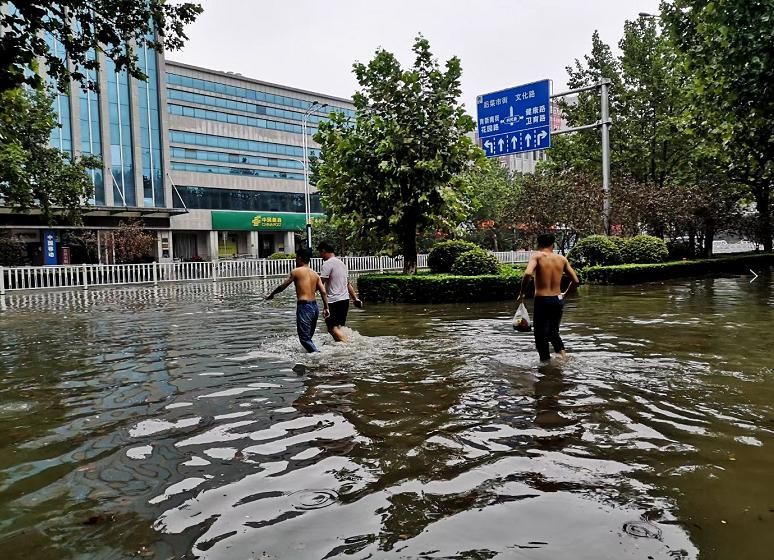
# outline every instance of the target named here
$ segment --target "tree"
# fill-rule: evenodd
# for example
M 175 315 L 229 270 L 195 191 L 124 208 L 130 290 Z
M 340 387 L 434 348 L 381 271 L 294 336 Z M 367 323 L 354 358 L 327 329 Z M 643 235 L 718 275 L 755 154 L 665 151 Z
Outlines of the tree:
M 127 222 L 120 222 L 118 229 L 108 238 L 106 244 L 108 252 L 114 252 L 117 263 L 135 263 L 151 260 L 153 253 L 153 249 L 156 242 L 155 236 L 143 230 L 141 220 L 136 219 L 132 219 Z
M 73 159 L 59 150 L 49 146 L 50 133 L 57 125 L 56 116 L 52 108 L 52 97 L 44 91 L 19 88 L 0 92 L 0 185 L 0 199 L 4 206 L 12 207 L 17 211 L 26 211 L 32 208 L 40 208 L 45 221 L 50 223 L 57 219 L 74 224 L 80 221 L 80 207 L 91 194 L 93 186 L 86 170 L 101 165 L 99 159 L 89 156 Z
M 755 200 L 759 221 L 759 235 L 767 252 L 772 250 L 771 192 L 774 179 L 774 95 L 774 48 L 774 0 L 675 0 L 670 4 L 663 4 L 663 19 L 680 55 L 679 61 L 690 78 L 689 86 L 691 95 L 686 121 L 702 123 L 703 132 L 699 140 L 709 152 L 728 157 L 730 174 L 739 182 L 749 187 Z
M 710 153 L 702 144 L 703 131 L 701 121 L 686 123 L 690 98 L 687 88 L 688 76 L 677 62 L 677 54 L 669 37 L 659 32 L 655 18 L 641 16 L 638 20 L 625 22 L 623 36 L 619 43 L 620 56 L 614 57 L 610 48 L 593 34 L 591 53 L 568 69 L 571 87 L 584 87 L 598 82 L 602 76 L 612 79 L 611 112 L 614 124 L 611 131 L 611 196 L 614 227 L 622 233 L 634 235 L 647 231 L 662 237 L 689 237 L 692 251 L 697 240 L 705 240 L 704 249 L 711 247 L 712 238 L 726 215 L 734 215 L 738 209 L 739 190 L 724 172 L 728 162 L 721 153 Z M 598 134 L 587 131 L 556 139 L 545 168 L 552 172 L 579 171 L 599 178 L 601 148 Z M 599 101 L 597 93 L 580 95 L 577 105 L 566 105 L 563 109 L 571 125 L 587 124 L 599 119 Z M 700 206 L 689 208 L 689 201 Z
M 98 68 L 98 60 L 90 54 L 97 49 L 114 61 L 118 70 L 126 68 L 131 75 L 139 79 L 147 79 L 138 66 L 135 49 L 146 46 L 158 52 L 180 49 L 187 38 L 184 32 L 184 26 L 193 22 L 202 11 L 201 6 L 190 2 L 174 3 L 161 0 L 148 0 L 133 2 L 118 0 L 17 0 L 0 14 L 0 92 L 17 88 L 26 83 L 38 89 L 43 82 L 35 67 L 37 60 L 42 59 L 51 78 L 58 82 L 63 92 L 72 80 L 79 81 L 86 87 L 97 89 L 88 77 L 89 71 Z M 46 36 L 62 44 L 67 56 L 67 61 L 51 51 Z
M 471 200 L 471 213 L 468 220 L 470 229 L 468 237 L 477 244 L 488 247 L 495 251 L 505 249 L 505 239 L 513 228 L 513 224 L 509 223 L 505 210 L 509 202 L 517 196 L 520 188 L 520 183 L 508 169 L 495 160 L 490 160 L 464 175 L 464 180 L 468 183 Z
M 510 201 L 504 211 L 509 221 L 516 224 L 522 235 L 528 239 L 530 244 L 538 234 L 548 231 L 557 231 L 557 247 L 563 253 L 581 237 L 594 233 L 599 233 L 602 229 L 602 217 L 600 212 L 589 211 L 590 208 L 602 208 L 602 187 L 595 177 L 580 173 L 565 172 L 559 173 L 538 173 L 523 177 L 523 184 L 517 196 Z
M 404 273 L 416 272 L 417 230 L 438 226 L 453 227 L 465 217 L 465 185 L 459 175 L 484 159 L 484 153 L 465 135 L 476 127 L 459 102 L 461 68 L 459 58 L 452 57 L 442 69 L 432 55 L 428 41 L 420 36 L 412 48 L 417 58 L 411 68 L 403 69 L 393 54 L 381 49 L 368 64 L 356 63 L 353 68 L 361 89 L 352 97 L 357 113 L 354 124 L 342 115 L 334 115 L 329 122 L 320 123 L 315 139 L 321 146 L 320 159 L 313 162 L 313 180 L 321 194 L 323 204 L 335 220 L 341 217 L 349 218 L 358 236 L 382 238 L 385 247 L 398 247 L 404 256 Z

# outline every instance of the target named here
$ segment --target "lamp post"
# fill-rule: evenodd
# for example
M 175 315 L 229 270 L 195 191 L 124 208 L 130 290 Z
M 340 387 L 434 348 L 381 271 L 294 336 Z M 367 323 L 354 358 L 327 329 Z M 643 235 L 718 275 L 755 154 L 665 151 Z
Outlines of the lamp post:
M 307 121 L 316 107 L 319 110 L 324 109 L 329 104 L 321 104 L 315 100 L 309 107 L 302 117 L 302 133 L 304 177 L 305 209 L 307 246 L 310 250 L 312 246 L 311 203 L 309 188 L 309 173 L 308 150 Z

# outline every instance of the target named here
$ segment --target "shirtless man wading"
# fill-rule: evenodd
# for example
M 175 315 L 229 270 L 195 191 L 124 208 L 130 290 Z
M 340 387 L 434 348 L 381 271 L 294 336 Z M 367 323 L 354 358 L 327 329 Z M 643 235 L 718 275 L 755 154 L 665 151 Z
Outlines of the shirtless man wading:
M 296 267 L 285 281 L 271 292 L 265 299 L 271 300 L 274 296 L 287 288 L 291 283 L 295 284 L 297 300 L 296 322 L 299 340 L 304 348 L 310 353 L 319 351 L 312 339 L 315 331 L 319 313 L 315 292 L 320 291 L 324 306 L 323 317 L 327 319 L 330 314 L 327 293 L 319 275 L 308 266 L 311 258 L 311 249 L 303 249 L 298 252 L 296 259 Z
M 550 359 L 549 342 L 553 345 L 554 351 L 566 357 L 565 347 L 559 333 L 559 329 L 563 311 L 564 296 L 567 292 L 561 293 L 561 280 L 565 273 L 572 279 L 567 290 L 580 284 L 577 275 L 565 257 L 554 253 L 555 236 L 551 234 L 538 235 L 538 251 L 532 255 L 525 272 L 516 304 L 520 304 L 526 293 L 526 289 L 534 275 L 535 285 L 535 296 L 533 320 L 535 343 L 542 363 Z

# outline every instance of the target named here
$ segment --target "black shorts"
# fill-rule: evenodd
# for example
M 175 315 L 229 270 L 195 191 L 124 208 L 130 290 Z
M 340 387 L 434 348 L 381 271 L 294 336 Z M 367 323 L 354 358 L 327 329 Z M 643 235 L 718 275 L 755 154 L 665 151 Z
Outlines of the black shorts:
M 325 320 L 327 327 L 341 326 L 345 326 L 349 307 L 349 299 L 335 302 L 329 304 L 330 316 Z

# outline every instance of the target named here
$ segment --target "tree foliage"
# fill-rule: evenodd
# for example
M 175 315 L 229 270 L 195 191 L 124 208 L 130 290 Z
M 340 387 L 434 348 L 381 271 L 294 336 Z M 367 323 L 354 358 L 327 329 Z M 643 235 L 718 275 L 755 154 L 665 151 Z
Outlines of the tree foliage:
M 151 260 L 154 252 L 154 246 L 156 242 L 156 237 L 152 234 L 143 230 L 142 221 L 137 219 L 130 219 L 129 221 L 120 223 L 118 228 L 107 239 L 107 249 L 109 253 L 114 253 L 116 262 L 118 264 L 146 262 Z
M 32 208 L 40 208 L 45 220 L 50 223 L 58 219 L 65 223 L 80 221 L 79 208 L 92 193 L 92 182 L 86 170 L 100 165 L 99 159 L 89 156 L 74 159 L 48 144 L 52 130 L 58 126 L 55 114 L 52 108 L 52 97 L 44 91 L 18 88 L 0 92 L 0 200 L 4 206 L 11 207 L 18 211 L 26 211 Z
M 510 249 L 508 241 L 513 241 L 514 224 L 510 220 L 506 210 L 509 204 L 518 194 L 521 188 L 521 180 L 496 160 L 490 160 L 463 175 L 463 180 L 468 184 L 471 212 L 466 224 L 467 228 L 466 238 L 484 247 L 497 251 Z
M 89 70 L 97 69 L 98 60 L 89 53 L 100 51 L 114 61 L 118 70 L 126 68 L 130 74 L 140 79 L 146 79 L 138 64 L 137 49 L 146 45 L 157 52 L 176 50 L 182 47 L 187 38 L 184 32 L 185 25 L 192 23 L 202 11 L 201 5 L 189 2 L 167 2 L 163 0 L 147 0 L 134 2 L 122 0 L 15 0 L 6 11 L 0 11 L 0 84 L 0 92 L 16 88 L 25 83 L 37 88 L 42 85 L 42 79 L 35 70 L 36 60 L 43 59 L 49 76 L 60 84 L 60 89 L 65 90 L 73 79 L 94 90 L 97 86 L 88 79 Z M 68 68 L 67 62 L 51 51 L 46 36 L 62 44 L 72 67 Z
M 679 57 L 670 38 L 659 32 L 657 19 L 641 16 L 638 20 L 625 22 L 618 56 L 594 33 L 590 54 L 567 69 L 571 88 L 589 86 L 606 77 L 612 80 L 610 103 L 613 125 L 610 133 L 612 218 L 614 230 L 627 235 L 635 235 L 646 231 L 660 236 L 689 238 L 692 246 L 699 240 L 704 240 L 704 252 L 710 251 L 714 234 L 728 221 L 726 217 L 737 215 L 743 193 L 736 182 L 725 173 L 729 163 L 727 153 L 708 151 L 704 146 L 705 127 L 701 120 L 686 121 L 693 95 L 688 90 L 689 77 L 679 62 Z M 580 171 L 601 182 L 601 148 L 599 132 L 585 131 L 556 139 L 543 169 L 553 174 Z M 576 104 L 563 104 L 563 111 L 572 127 L 599 120 L 599 95 L 594 91 L 580 94 Z
M 540 173 L 523 176 L 521 189 L 508 203 L 504 212 L 509 222 L 515 224 L 524 239 L 524 246 L 532 246 L 537 234 L 553 230 L 557 235 L 557 247 L 563 253 L 581 237 L 601 231 L 602 227 L 601 212 L 594 210 L 602 208 L 602 193 L 601 184 L 592 176 L 586 174 L 567 171 L 562 173 Z
M 392 53 L 380 49 L 368 64 L 356 63 L 353 68 L 361 89 L 352 97 L 358 114 L 353 122 L 341 115 L 333 115 L 330 121 L 321 123 L 314 139 L 321 145 L 320 159 L 313 162 L 313 180 L 321 194 L 323 204 L 335 220 L 346 215 L 357 236 L 381 238 L 386 247 L 397 247 L 404 256 L 404 272 L 414 273 L 416 269 L 417 230 L 439 227 L 452 228 L 464 219 L 466 208 L 465 184 L 459 175 L 483 159 L 483 152 L 465 135 L 474 129 L 474 122 L 459 103 L 461 68 L 459 59 L 451 57 L 442 68 L 433 57 L 427 39 L 418 36 L 413 47 L 415 58 L 413 66 L 404 69 Z
M 759 235 L 767 252 L 772 250 L 771 192 L 774 177 L 774 70 L 774 0 L 675 0 L 663 6 L 663 17 L 670 35 L 678 51 L 682 70 L 688 75 L 689 99 L 685 119 L 689 126 L 698 124 L 701 133 L 698 139 L 706 151 L 716 157 L 727 159 L 729 172 L 738 181 L 749 187 L 755 200 L 759 219 Z

